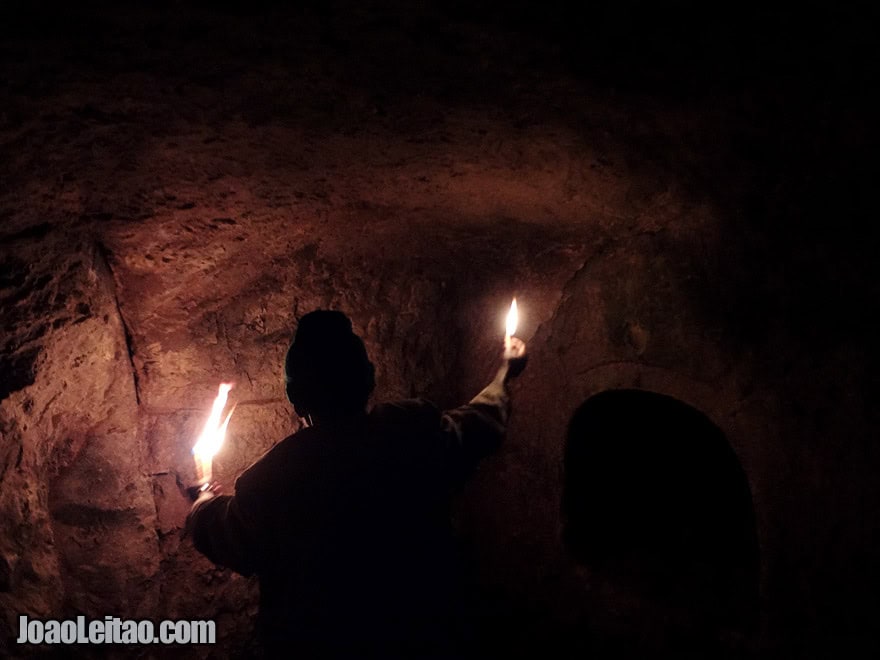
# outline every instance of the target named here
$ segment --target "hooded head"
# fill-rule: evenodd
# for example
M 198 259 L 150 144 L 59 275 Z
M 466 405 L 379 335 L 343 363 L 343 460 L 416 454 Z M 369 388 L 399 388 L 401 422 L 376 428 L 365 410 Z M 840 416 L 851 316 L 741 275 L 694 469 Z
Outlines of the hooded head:
M 331 419 L 349 417 L 363 412 L 375 385 L 374 368 L 368 357 L 363 341 L 353 332 L 351 321 L 340 311 L 317 310 L 303 316 L 299 323 L 295 336 L 286 356 L 285 373 L 287 396 L 300 417 Z

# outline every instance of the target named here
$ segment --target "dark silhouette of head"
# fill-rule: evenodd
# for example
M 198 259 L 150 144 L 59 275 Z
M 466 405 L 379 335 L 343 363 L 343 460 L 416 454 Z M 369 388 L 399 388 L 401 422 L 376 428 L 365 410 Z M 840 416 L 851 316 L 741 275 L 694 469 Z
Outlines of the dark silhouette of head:
M 311 421 L 344 418 L 363 412 L 375 385 L 374 367 L 368 357 L 363 341 L 353 331 L 350 319 L 340 311 L 317 310 L 307 314 L 300 319 L 295 336 L 286 356 L 285 373 L 287 395 L 298 415 Z

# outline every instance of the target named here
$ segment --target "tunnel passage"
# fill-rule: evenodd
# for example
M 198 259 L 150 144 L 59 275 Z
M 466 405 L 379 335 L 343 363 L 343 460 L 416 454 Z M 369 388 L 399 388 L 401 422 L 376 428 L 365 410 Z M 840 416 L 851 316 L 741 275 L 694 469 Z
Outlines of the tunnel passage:
M 758 549 L 751 495 L 745 475 L 722 431 L 697 410 L 673 398 L 651 392 L 635 390 L 610 390 L 591 397 L 577 410 L 570 423 L 565 452 L 565 476 L 563 496 L 564 540 L 576 561 L 640 597 L 687 613 L 693 618 L 713 627 L 748 630 L 757 618 L 758 579 Z

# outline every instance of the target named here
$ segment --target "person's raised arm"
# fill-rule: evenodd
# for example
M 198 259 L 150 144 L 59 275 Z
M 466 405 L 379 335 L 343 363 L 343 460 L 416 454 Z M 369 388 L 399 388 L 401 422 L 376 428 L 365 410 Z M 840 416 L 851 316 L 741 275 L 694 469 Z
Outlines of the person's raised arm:
M 448 464 L 453 480 L 458 481 L 465 479 L 480 460 L 497 449 L 503 440 L 510 412 L 510 402 L 507 383 L 524 371 L 527 360 L 524 342 L 514 337 L 504 351 L 502 364 L 493 380 L 466 405 L 444 412 L 442 418 L 442 431 L 446 445 Z

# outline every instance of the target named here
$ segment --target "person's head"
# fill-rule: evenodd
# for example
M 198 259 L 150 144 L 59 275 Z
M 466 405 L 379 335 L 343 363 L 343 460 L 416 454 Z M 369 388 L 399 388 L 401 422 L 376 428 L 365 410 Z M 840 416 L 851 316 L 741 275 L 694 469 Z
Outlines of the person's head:
M 286 395 L 301 418 L 331 419 L 347 417 L 363 412 L 375 385 L 374 368 L 368 357 L 363 341 L 353 332 L 351 321 L 340 311 L 318 310 L 307 314 L 300 319 L 294 339 L 287 353 L 285 364 Z

